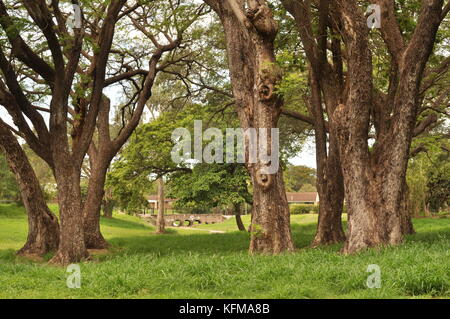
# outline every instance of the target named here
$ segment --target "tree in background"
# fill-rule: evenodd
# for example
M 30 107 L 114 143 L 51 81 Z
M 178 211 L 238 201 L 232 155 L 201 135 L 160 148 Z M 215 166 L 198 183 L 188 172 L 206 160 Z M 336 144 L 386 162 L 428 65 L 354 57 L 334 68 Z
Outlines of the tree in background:
M 304 106 L 300 113 L 286 108 L 283 113 L 313 126 L 316 149 L 317 177 L 316 187 L 320 197 L 319 220 L 316 234 L 313 242 L 314 246 L 325 245 L 345 241 L 345 236 L 342 225 L 342 216 L 344 197 L 344 187 L 337 138 L 330 128 L 334 123 L 332 115 L 339 101 L 344 93 L 343 82 L 343 58 L 341 50 L 341 40 L 331 28 L 329 14 L 329 2 L 323 0 L 316 3 L 308 1 L 281 0 L 283 7 L 279 9 L 281 16 L 288 21 L 290 20 L 284 11 L 288 12 L 293 17 L 294 27 L 299 34 L 290 33 L 299 39 L 304 51 L 302 55 L 305 61 L 303 67 L 290 70 L 283 80 L 282 86 L 286 92 L 285 96 L 303 101 Z
M 314 186 L 311 185 L 316 185 L 316 170 L 310 167 L 302 166 L 288 165 L 284 172 L 285 184 L 286 182 L 286 188 L 288 192 L 302 192 L 305 186 L 309 185 L 308 189 L 314 188 L 310 191 L 314 192 L 315 190 Z
M 154 1 L 137 5 L 126 4 L 127 16 L 115 26 L 119 29 L 111 51 L 109 77 L 104 84 L 104 88 L 122 87 L 122 98 L 123 102 L 118 110 L 119 123 L 115 125 L 115 133 L 110 126 L 111 100 L 104 95 L 98 116 L 97 127 L 97 132 L 92 141 L 88 151 L 90 167 L 90 174 L 86 200 L 83 206 L 84 226 L 84 235 L 87 248 L 102 249 L 108 246 L 100 231 L 100 217 L 102 201 L 105 194 L 105 183 L 107 171 L 113 159 L 128 140 L 134 130 L 139 124 L 145 108 L 152 94 L 152 90 L 157 76 L 163 71 L 187 56 L 189 52 L 180 48 L 183 41 L 189 41 L 192 24 L 197 21 L 204 12 L 201 6 L 162 1 Z M 129 33 L 120 31 L 127 25 L 131 25 L 138 31 L 138 35 L 130 37 Z M 89 99 L 82 96 L 77 103 L 81 105 L 88 103 Z M 88 76 L 84 73 L 80 76 Z M 88 88 L 87 84 L 83 91 Z
M 248 204 L 252 205 L 252 195 L 249 191 L 249 186 L 250 180 L 247 172 L 243 164 L 198 164 L 193 167 L 192 172 L 178 172 L 171 175 L 169 184 L 170 196 L 177 199 L 176 203 L 176 207 L 198 209 L 209 212 L 214 208 L 219 208 L 228 210 L 231 208 L 236 217 L 237 226 L 240 231 L 246 231 L 241 218 L 241 213 L 242 205 Z

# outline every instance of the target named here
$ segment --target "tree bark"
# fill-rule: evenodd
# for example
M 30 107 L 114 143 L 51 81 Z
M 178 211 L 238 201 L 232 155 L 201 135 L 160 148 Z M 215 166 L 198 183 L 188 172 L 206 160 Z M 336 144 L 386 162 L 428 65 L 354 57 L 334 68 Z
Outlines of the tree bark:
M 112 218 L 113 216 L 113 212 L 115 204 L 113 199 L 112 196 L 112 191 L 111 189 L 107 189 L 106 188 L 104 197 L 102 201 L 103 217 L 108 218 Z
M 327 161 L 325 172 L 318 172 L 319 178 L 318 176 L 317 187 L 320 199 L 319 214 L 319 218 L 317 230 L 312 246 L 315 247 L 322 245 L 327 245 L 344 242 L 346 238 L 342 223 L 342 216 L 344 201 L 344 190 L 343 179 L 337 152 L 339 151 L 334 146 L 330 146 L 330 152 Z
M 234 207 L 235 217 L 237 226 L 239 231 L 247 232 L 247 230 L 244 225 L 241 217 L 241 213 L 240 206 L 239 204 L 235 204 Z
M 18 251 L 17 255 L 28 256 L 34 256 L 32 255 L 42 256 L 46 254 L 57 250 L 59 242 L 59 226 L 57 218 L 49 209 L 46 203 L 38 180 L 24 152 L 14 136 L 3 124 L 0 119 L 0 149 L 4 150 L 9 166 L 14 173 L 19 186 L 22 199 L 24 205 L 28 216 L 28 235 L 26 244 Z
M 413 214 L 410 207 L 409 202 L 409 189 L 407 184 L 405 181 L 400 206 L 400 213 L 402 217 L 402 231 L 403 235 L 412 235 L 416 233 L 413 225 L 412 218 Z
M 164 216 L 165 210 L 165 202 L 164 185 L 164 181 L 162 177 L 158 179 L 158 213 L 156 227 L 157 225 L 157 234 L 163 234 L 166 232 L 165 229 L 165 220 Z
M 406 172 L 411 142 L 413 137 L 420 102 L 419 93 L 420 84 L 425 66 L 432 51 L 437 30 L 441 20 L 442 0 L 423 1 L 420 17 L 412 38 L 406 47 L 399 41 L 391 42 L 396 31 L 395 20 L 385 20 L 390 26 L 382 29 L 383 34 L 392 58 L 393 67 L 396 71 L 391 80 L 390 90 L 380 108 L 373 96 L 372 62 L 368 42 L 369 34 L 364 16 L 356 3 L 345 0 L 337 0 L 335 9 L 339 14 L 343 26 L 342 33 L 348 54 L 348 95 L 346 101 L 335 110 L 333 118 L 336 123 L 335 133 L 339 140 L 341 158 L 349 215 L 347 241 L 343 253 L 353 253 L 369 247 L 396 245 L 402 242 L 405 233 L 411 231 L 410 218 L 405 212 L 406 188 Z M 368 134 L 371 115 L 377 132 L 376 143 L 369 151 Z
M 299 1 L 281 0 L 282 4 L 294 19 L 310 65 L 310 85 L 311 91 L 308 108 L 312 117 L 304 117 L 299 119 L 310 123 L 314 126 L 316 147 L 317 175 L 317 188 L 320 199 L 319 218 L 317 230 L 312 246 L 326 245 L 345 241 L 345 235 L 342 225 L 342 216 L 344 197 L 344 187 L 339 154 L 338 140 L 330 128 L 334 123 L 331 116 L 344 93 L 343 86 L 341 40 L 336 35 L 330 39 L 333 56 L 333 66 L 327 57 L 328 41 L 329 34 L 326 30 L 329 26 L 329 0 L 319 0 L 319 6 L 317 35 L 314 34 L 313 22 L 311 8 L 312 3 Z M 328 115 L 328 122 L 325 121 L 324 112 Z
M 270 130 L 277 127 L 283 101 L 275 94 L 275 88 L 281 76 L 275 62 L 274 47 L 274 41 L 278 31 L 278 26 L 273 18 L 271 10 L 265 1 L 248 1 L 244 10 L 244 0 L 229 0 L 225 1 L 211 0 L 205 0 L 220 17 L 225 33 L 227 46 L 228 60 L 234 94 L 241 126 L 245 130 L 250 128 Z M 294 250 L 290 226 L 290 214 L 281 169 L 276 174 L 263 174 L 267 164 L 258 159 L 256 164 L 249 161 L 248 146 L 248 140 L 246 146 L 246 166 L 253 184 L 253 196 L 250 253 L 261 253 L 274 254 Z M 258 133 L 259 142 L 271 145 L 272 137 L 269 133 L 264 141 Z
M 95 158 L 91 158 L 91 174 L 89 181 L 87 196 L 83 208 L 84 237 L 86 246 L 89 249 L 105 249 L 109 246 L 102 234 L 100 228 L 100 216 L 101 208 L 104 196 L 104 187 L 106 179 L 107 170 L 109 162 L 102 159 L 99 159 Z
M 312 93 L 309 108 L 315 119 L 315 130 L 317 173 L 317 188 L 320 200 L 318 225 L 316 234 L 312 244 L 313 247 L 338 243 L 345 241 L 346 237 L 342 225 L 342 216 L 344 200 L 344 186 L 339 153 L 338 138 L 331 132 L 328 139 L 323 112 L 320 84 L 315 75 L 316 71 L 311 70 L 310 83 Z M 330 95 L 331 89 L 324 85 L 327 99 L 325 99 L 327 108 L 330 114 L 334 110 L 335 96 L 334 90 Z M 333 119 L 329 119 L 329 127 L 334 125 Z M 327 149 L 327 140 L 329 145 Z
M 88 259 L 89 255 L 85 245 L 84 238 L 82 208 L 80 184 L 80 170 L 67 159 L 64 155 L 60 161 L 55 159 L 55 178 L 57 183 L 58 193 L 58 199 L 60 215 L 60 223 L 61 227 L 59 248 L 55 256 L 50 261 L 51 264 L 62 265 L 70 264 L 74 262 L 79 262 Z

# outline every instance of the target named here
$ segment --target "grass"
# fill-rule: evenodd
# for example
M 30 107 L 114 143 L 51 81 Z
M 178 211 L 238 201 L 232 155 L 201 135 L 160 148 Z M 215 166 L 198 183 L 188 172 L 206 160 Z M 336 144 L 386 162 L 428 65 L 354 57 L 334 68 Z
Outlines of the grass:
M 237 232 L 234 218 L 220 224 L 198 226 L 204 229 L 227 231 L 223 234 L 210 234 L 204 231 L 171 229 L 167 235 L 155 235 L 153 227 L 134 217 L 125 215 L 116 215 L 112 220 L 102 219 L 102 231 L 112 246 L 108 254 L 94 255 L 93 261 L 81 264 L 82 278 L 82 289 L 68 289 L 66 285 L 66 269 L 48 266 L 45 262 L 34 262 L 15 256 L 15 252 L 25 242 L 27 227 L 25 214 L 22 208 L 11 205 L 0 205 L 0 298 L 237 298 L 450 298 L 450 219 L 415 219 L 416 235 L 408 237 L 404 245 L 376 250 L 369 250 L 353 256 L 343 256 L 339 254 L 340 244 L 315 250 L 308 247 L 314 235 L 317 217 L 313 215 L 292 216 L 292 227 L 294 239 L 298 249 L 296 253 L 277 256 L 249 256 L 247 253 L 249 234 Z M 382 273 L 382 289 L 370 289 L 366 288 L 367 268 L 371 264 L 380 265 Z M 250 217 L 244 216 L 244 222 L 248 225 Z

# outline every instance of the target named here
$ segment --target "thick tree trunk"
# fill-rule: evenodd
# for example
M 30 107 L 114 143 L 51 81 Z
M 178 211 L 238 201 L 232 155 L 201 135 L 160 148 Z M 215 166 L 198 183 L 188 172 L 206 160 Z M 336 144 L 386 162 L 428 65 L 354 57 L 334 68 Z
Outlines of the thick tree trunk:
M 277 127 L 278 122 L 283 102 L 274 91 L 280 78 L 280 73 L 277 67 L 274 52 L 274 41 L 278 31 L 278 27 L 273 17 L 271 10 L 265 1 L 251 1 L 246 8 L 242 0 L 223 1 L 215 0 L 205 0 L 216 12 L 220 18 L 224 28 L 227 46 L 228 60 L 233 88 L 233 92 L 242 129 L 263 129 L 268 133 L 263 139 L 258 131 L 258 145 L 266 144 L 270 148 L 273 137 L 270 130 Z M 274 173 L 267 174 L 266 168 L 270 165 L 259 158 L 256 163 L 249 160 L 249 141 L 246 141 L 246 166 L 253 183 L 253 199 L 250 253 L 268 253 L 273 254 L 294 250 L 290 226 L 290 216 L 281 169 Z
M 157 233 L 159 234 L 163 234 L 166 232 L 165 229 L 165 220 L 164 216 L 165 210 L 165 200 L 164 187 L 164 183 L 163 178 L 159 178 L 158 181 L 158 213 L 156 227 L 157 225 Z
M 342 216 L 344 201 L 344 190 L 343 179 L 339 161 L 336 156 L 339 156 L 336 154 L 332 154 L 331 147 L 326 167 L 326 171 L 324 175 L 320 174 L 317 182 L 320 201 L 319 214 L 319 218 L 317 230 L 312 246 L 315 247 L 322 245 L 326 245 L 344 242 L 346 238 L 342 224 Z
M 397 24 L 393 7 L 389 7 L 385 1 L 381 3 L 386 14 L 393 19 L 384 19 L 386 25 L 381 31 L 391 56 L 392 69 L 396 71 L 391 80 L 389 91 L 380 107 L 376 101 L 378 97 L 373 99 L 371 55 L 368 44 L 369 37 L 365 19 L 358 5 L 354 2 L 338 0 L 336 8 L 344 25 L 343 34 L 347 47 L 348 57 L 349 91 L 346 105 L 340 105 L 333 114 L 339 124 L 337 128 L 349 213 L 349 233 L 344 253 L 352 253 L 368 247 L 400 244 L 406 233 L 412 232 L 411 221 L 407 207 L 406 173 L 411 143 L 416 125 L 420 101 L 420 85 L 425 67 L 433 48 L 437 31 L 442 20 L 441 16 L 443 0 L 435 0 L 423 1 L 416 29 L 406 46 Z M 376 143 L 370 151 L 367 142 L 371 114 L 377 133 Z
M 310 111 L 313 115 L 315 120 L 314 126 L 315 130 L 317 173 L 317 187 L 320 199 L 319 216 L 317 231 L 314 239 L 312 245 L 314 247 L 342 242 L 346 239 L 342 224 L 342 215 L 344 200 L 344 186 L 339 153 L 338 141 L 335 135 L 330 133 L 328 139 L 323 110 L 320 85 L 313 69 L 310 78 L 311 93 L 310 104 Z M 336 94 L 334 90 L 330 89 L 325 85 L 329 89 L 325 90 L 325 99 L 328 111 L 331 114 L 335 107 Z M 330 118 L 329 126 L 334 125 L 334 121 Z M 327 149 L 327 140 L 329 145 Z
M 286 251 L 294 251 L 294 245 L 292 239 L 290 224 L 290 215 L 281 169 L 280 172 L 272 176 L 273 178 L 272 184 L 268 189 L 260 185 L 257 180 L 253 177 L 254 195 L 252 214 L 252 222 L 250 230 L 251 234 L 250 253 L 257 253 L 277 254 Z
M 60 215 L 60 241 L 58 250 L 56 254 L 50 261 L 51 264 L 61 265 L 65 265 L 82 261 L 88 259 L 89 255 L 85 245 L 84 238 L 82 208 L 80 184 L 80 169 L 78 169 L 70 162 L 69 158 L 63 159 L 60 161 L 55 161 L 55 178 L 57 183 L 58 193 L 58 199 Z
M 88 249 L 105 249 L 109 246 L 101 233 L 100 226 L 100 218 L 101 208 L 104 196 L 104 187 L 106 178 L 107 168 L 102 165 L 106 162 L 94 158 L 91 162 L 91 175 L 89 179 L 88 192 L 83 208 L 84 237 L 87 250 Z
M 27 256 L 31 256 L 36 255 L 41 256 L 57 250 L 59 242 L 59 226 L 57 218 L 49 209 L 46 203 L 37 178 L 24 152 L 14 136 L 0 122 L 0 146 L 5 152 L 8 163 L 15 176 L 20 189 L 22 200 L 28 215 L 28 235 L 26 244 L 18 251 L 18 255 Z

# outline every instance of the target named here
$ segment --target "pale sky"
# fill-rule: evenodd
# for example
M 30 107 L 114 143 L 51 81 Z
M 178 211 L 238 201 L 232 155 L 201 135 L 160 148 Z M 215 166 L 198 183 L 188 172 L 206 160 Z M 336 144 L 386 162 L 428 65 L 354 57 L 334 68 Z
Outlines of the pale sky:
M 290 161 L 291 164 L 296 165 L 301 165 L 316 169 L 317 168 L 316 161 L 315 149 L 315 145 L 313 141 L 307 141 L 301 153 Z

